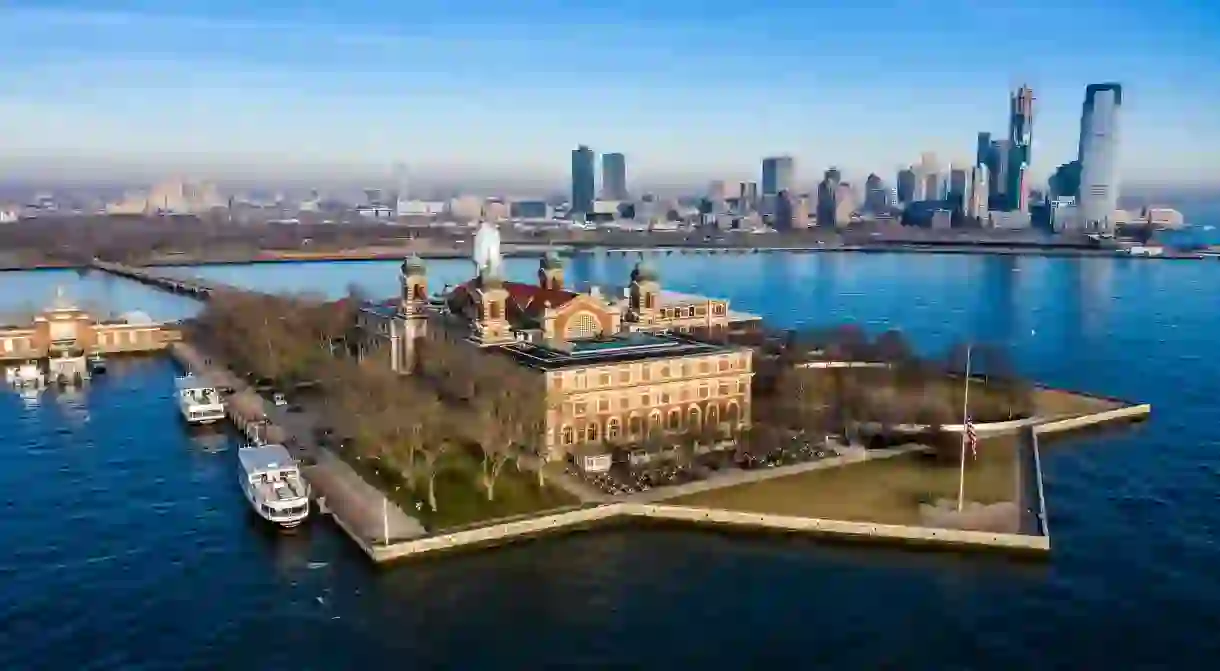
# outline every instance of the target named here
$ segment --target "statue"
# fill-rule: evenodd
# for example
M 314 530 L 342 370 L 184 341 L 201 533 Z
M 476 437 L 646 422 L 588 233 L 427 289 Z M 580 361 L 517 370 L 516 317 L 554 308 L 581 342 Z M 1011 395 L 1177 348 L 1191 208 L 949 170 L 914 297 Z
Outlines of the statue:
M 475 264 L 477 275 L 497 278 L 501 277 L 502 257 L 500 247 L 500 235 L 495 225 L 486 221 L 481 223 L 474 240 L 473 260 Z

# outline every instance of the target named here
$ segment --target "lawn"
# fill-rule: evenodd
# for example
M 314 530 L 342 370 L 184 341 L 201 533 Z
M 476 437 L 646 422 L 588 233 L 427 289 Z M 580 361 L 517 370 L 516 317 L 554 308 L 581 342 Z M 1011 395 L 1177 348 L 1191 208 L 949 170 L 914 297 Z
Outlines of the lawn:
M 427 504 L 427 483 L 421 478 L 412 489 L 398 473 L 383 469 L 375 471 L 369 461 L 348 462 L 371 484 L 386 492 L 407 513 L 419 519 L 429 531 L 439 531 L 496 519 L 540 512 L 578 504 L 577 500 L 561 489 L 549 484 L 539 487 L 536 472 L 519 472 L 512 461 L 504 466 L 496 480 L 493 500 L 489 502 L 479 479 L 481 465 L 477 457 L 455 450 L 450 454 L 435 483 L 438 510 L 434 513 Z
M 1069 417 L 1097 413 L 1116 409 L 1122 407 L 1122 403 L 1102 398 L 1094 397 L 1064 390 L 1045 388 L 1039 388 L 1034 391 L 1034 399 L 1037 417 Z
M 806 473 L 675 498 L 665 503 L 794 516 L 907 525 L 921 525 L 920 505 L 943 499 L 956 500 L 958 495 L 959 470 L 957 462 L 947 463 L 924 454 L 914 453 L 906 455 Z M 1016 487 L 1017 468 L 1015 438 L 1001 437 L 983 440 L 979 447 L 979 459 L 966 465 L 965 498 L 970 502 L 989 504 L 1013 501 Z

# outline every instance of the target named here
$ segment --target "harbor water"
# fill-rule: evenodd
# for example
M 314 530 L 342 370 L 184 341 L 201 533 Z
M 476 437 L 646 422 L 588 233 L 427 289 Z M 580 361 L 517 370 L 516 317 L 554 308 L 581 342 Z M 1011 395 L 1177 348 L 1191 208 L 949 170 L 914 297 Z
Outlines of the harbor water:
M 114 359 L 107 374 L 76 390 L 0 395 L 0 669 L 344 669 L 376 665 L 423 669 L 544 668 L 899 668 L 908 669 L 1199 668 L 1220 649 L 1215 633 L 1220 617 L 1220 422 L 1219 310 L 1220 262 L 1123 259 L 830 253 L 660 257 L 655 262 L 665 288 L 728 296 L 736 309 L 760 313 L 777 326 L 823 326 L 855 321 L 872 332 L 899 327 L 927 354 L 968 339 L 1006 345 L 1025 374 L 1049 383 L 1148 402 L 1155 408 L 1151 422 L 1130 429 L 1077 438 L 1045 448 L 1044 464 L 1054 549 L 1046 562 L 831 545 L 816 542 L 667 530 L 628 530 L 582 534 L 386 569 L 374 567 L 324 518 L 287 535 L 269 530 L 249 511 L 237 485 L 235 443 L 224 432 L 186 430 L 172 401 L 174 368 L 164 357 Z M 49 271 L 0 274 L 0 312 L 48 302 L 59 284 L 72 296 L 117 312 L 140 309 L 159 319 L 178 319 L 198 309 L 193 302 L 94 274 Z M 260 289 L 343 295 L 351 283 L 376 296 L 397 291 L 395 262 L 229 265 L 179 270 Z M 579 256 L 568 264 L 568 280 L 624 284 L 635 257 Z M 441 261 L 428 264 L 433 291 L 471 275 L 469 262 Z M 537 262 L 510 258 L 506 270 L 517 279 L 532 281 Z

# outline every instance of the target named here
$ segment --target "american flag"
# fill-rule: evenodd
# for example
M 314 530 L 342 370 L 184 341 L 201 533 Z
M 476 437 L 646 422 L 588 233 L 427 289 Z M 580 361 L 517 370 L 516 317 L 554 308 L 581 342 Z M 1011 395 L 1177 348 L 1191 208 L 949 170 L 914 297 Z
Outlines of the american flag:
M 978 437 L 973 423 L 971 418 L 967 417 L 965 424 L 966 438 L 970 448 L 972 457 L 976 459 L 978 455 L 977 451 Z

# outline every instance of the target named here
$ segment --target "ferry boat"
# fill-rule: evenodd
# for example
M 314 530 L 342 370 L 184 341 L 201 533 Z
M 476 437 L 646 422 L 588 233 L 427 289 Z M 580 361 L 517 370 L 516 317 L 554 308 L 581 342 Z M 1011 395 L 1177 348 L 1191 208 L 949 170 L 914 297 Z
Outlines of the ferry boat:
M 224 419 L 226 415 L 225 404 L 219 391 L 196 376 L 192 375 L 175 378 L 179 409 L 185 421 L 189 424 L 195 425 L 202 424 L 210 424 Z
M 107 369 L 106 359 L 100 354 L 95 354 L 88 357 L 87 364 L 88 370 L 91 375 L 95 375 L 104 374 Z
M 298 465 L 283 445 L 275 444 L 244 446 L 238 450 L 241 486 L 247 499 L 256 513 L 265 520 L 284 528 L 294 528 L 306 519 L 309 513 L 309 487 L 301 475 Z

